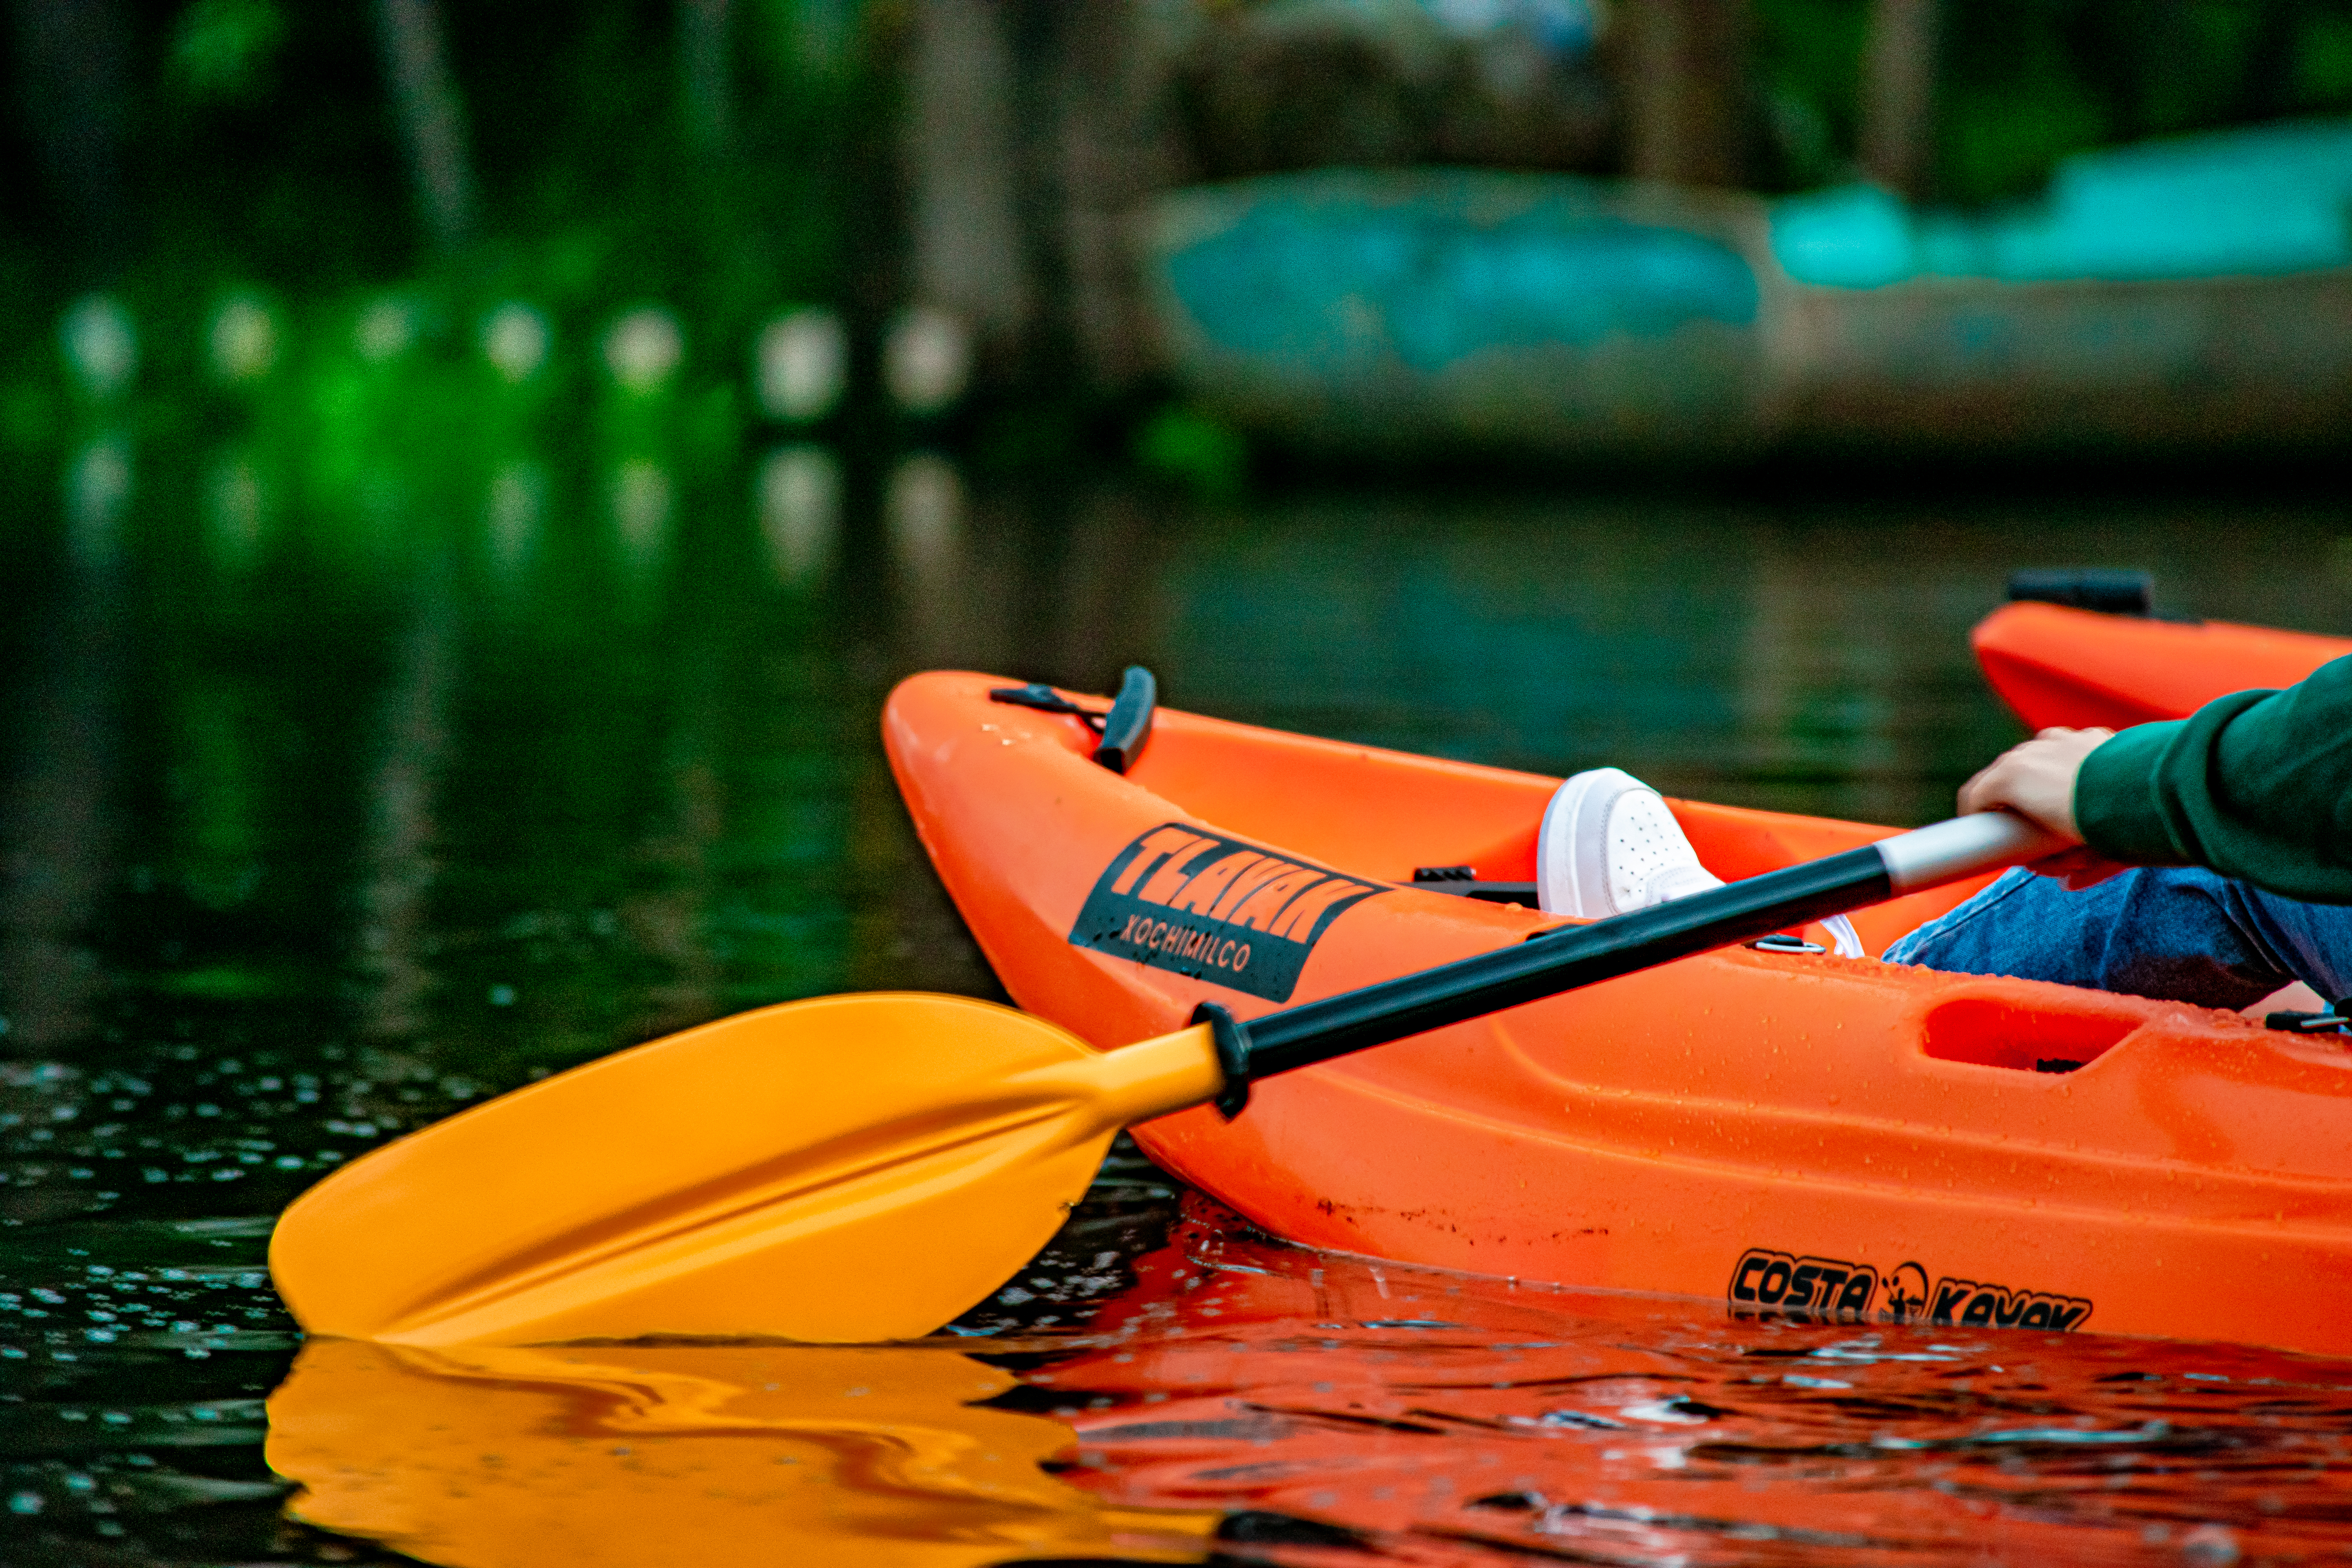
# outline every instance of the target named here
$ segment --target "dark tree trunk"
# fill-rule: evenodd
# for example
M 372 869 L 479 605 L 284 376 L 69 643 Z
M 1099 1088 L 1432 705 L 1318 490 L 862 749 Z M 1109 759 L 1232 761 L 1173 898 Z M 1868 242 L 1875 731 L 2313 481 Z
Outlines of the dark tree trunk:
M 2273 0 L 2263 9 L 2240 91 L 2237 112 L 2247 119 L 2261 120 L 2284 116 L 2305 107 L 2296 80 L 2299 49 L 2306 26 L 2316 8 L 2301 0 Z
M 709 156 L 723 151 L 730 140 L 734 120 L 730 45 L 731 0 L 677 0 L 679 81 L 687 140 L 696 151 Z
M 992 0 L 919 0 L 913 11 L 907 71 L 906 160 L 908 172 L 912 289 L 919 300 L 958 313 L 977 333 L 986 360 L 1016 357 L 1035 302 L 1036 289 L 1023 230 L 1014 116 L 1019 75 L 1004 18 Z
M 1618 9 L 1628 172 L 1637 177 L 1696 185 L 1736 187 L 1748 176 L 1754 120 L 1748 70 L 1751 21 L 1747 0 L 1641 0 Z
M 1936 87 L 1940 38 L 1939 0 L 1874 0 L 1865 36 L 1860 89 L 1861 110 L 1858 158 L 1864 174 L 1882 187 L 1915 202 L 1933 195 L 1936 157 Z
M 390 92 L 411 165 L 425 225 L 437 247 L 451 249 L 471 236 L 477 200 L 462 102 L 449 62 L 445 21 L 437 0 L 377 0 L 380 43 Z
M 121 268 L 130 226 L 123 155 L 131 105 L 129 26 L 120 0 L 14 0 L 20 97 L 43 175 L 57 210 L 69 230 L 78 268 L 85 281 L 106 281 Z
M 1171 51 L 1155 33 L 1151 11 L 1140 0 L 1097 0 L 1068 11 L 1063 25 L 1053 163 L 1060 175 L 1054 230 L 1059 237 L 1070 347 L 1093 384 L 1114 392 L 1135 384 L 1153 368 L 1138 265 L 1129 240 L 1131 222 L 1141 205 L 1176 183 L 1182 160 L 1176 140 Z
M 1078 7 L 1061 0 L 917 0 L 909 45 L 906 155 L 914 295 L 956 311 L 978 331 L 982 372 L 992 380 L 1051 395 L 1067 391 L 1073 369 L 1095 390 L 1116 390 L 1133 384 L 1150 367 L 1126 229 L 1133 210 L 1172 180 L 1178 159 L 1170 109 L 1171 53 L 1139 0 L 1101 0 Z

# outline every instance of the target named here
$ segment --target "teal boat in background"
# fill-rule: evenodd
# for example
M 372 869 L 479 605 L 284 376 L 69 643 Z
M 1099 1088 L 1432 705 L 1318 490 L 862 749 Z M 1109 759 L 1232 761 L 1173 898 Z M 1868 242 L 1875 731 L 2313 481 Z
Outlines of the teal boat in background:
M 2133 145 L 2069 159 L 2036 202 L 1975 215 L 1913 209 L 1866 185 L 1772 198 L 1564 175 L 1443 168 L 1315 171 L 1181 189 L 1160 198 L 1141 225 L 1147 293 L 1168 372 L 1200 405 L 1259 437 L 1313 449 L 1416 457 L 1507 452 L 1541 458 L 1738 456 L 1792 446 L 1947 450 L 2295 448 L 2343 444 L 2352 416 L 2352 121 L 2283 124 Z

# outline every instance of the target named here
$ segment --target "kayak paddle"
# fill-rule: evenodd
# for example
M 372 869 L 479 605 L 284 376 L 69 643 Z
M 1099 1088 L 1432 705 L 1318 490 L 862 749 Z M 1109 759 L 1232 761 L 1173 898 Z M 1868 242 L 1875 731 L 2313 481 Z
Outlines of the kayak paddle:
M 1238 1114 L 1254 1080 L 2058 850 L 2062 843 L 2025 819 L 1994 812 L 1962 817 L 1608 921 L 1551 929 L 1514 945 L 1242 1022 L 1210 1003 L 1181 1031 L 1103 1053 L 1056 1026 L 1009 1008 L 953 996 L 872 993 L 793 1003 L 727 1018 L 614 1055 L 505 1095 L 372 1152 L 304 1194 L 280 1217 L 269 1251 L 277 1289 L 310 1332 L 422 1345 L 509 1344 L 677 1335 L 866 1342 L 922 1336 L 987 1296 L 1042 1248 L 1085 1191 L 1118 1129 L 1208 1101 Z

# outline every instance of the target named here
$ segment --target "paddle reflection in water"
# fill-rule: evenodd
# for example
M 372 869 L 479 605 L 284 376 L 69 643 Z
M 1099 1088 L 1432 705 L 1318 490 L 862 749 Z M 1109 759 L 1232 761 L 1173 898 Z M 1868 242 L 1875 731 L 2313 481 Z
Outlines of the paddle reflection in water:
M 2352 1365 L 2272 1352 L 2122 1339 L 1885 1324 L 1744 1321 L 1689 1300 L 1576 1293 L 1308 1251 L 1252 1237 L 1232 1215 L 1192 1196 L 1169 1246 L 1136 1261 L 1137 1286 L 1097 1313 L 1098 1344 L 1032 1366 L 1028 1402 L 1076 1423 L 1079 1462 L 1062 1476 L 1118 1505 L 1226 1509 L 1223 1550 L 1277 1563 L 1807 1564 L 2277 1561 L 2339 1551 L 2352 1514 L 2343 1456 Z
M 424 1352 L 323 1339 L 310 1343 L 270 1401 L 269 1465 L 304 1488 L 289 1504 L 297 1519 L 452 1568 L 763 1564 L 855 1563 L 886 1568 L 972 1568 L 1029 1558 L 1195 1563 L 1206 1556 L 1214 1511 L 1122 1507 L 1066 1484 L 1041 1468 L 1073 1445 L 1070 1427 L 1047 1416 L 982 1404 L 1017 1386 L 1014 1375 L 946 1348 L 707 1344 Z

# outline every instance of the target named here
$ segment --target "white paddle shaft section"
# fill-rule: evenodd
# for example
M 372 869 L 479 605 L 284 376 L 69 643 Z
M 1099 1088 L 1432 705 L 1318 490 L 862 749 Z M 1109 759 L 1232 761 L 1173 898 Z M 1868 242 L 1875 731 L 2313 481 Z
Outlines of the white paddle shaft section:
M 2005 811 L 1989 811 L 1958 817 L 1877 842 L 1890 884 L 1896 893 L 1907 893 L 1988 871 L 2037 860 L 2070 847 L 2069 841 L 2017 815 Z

